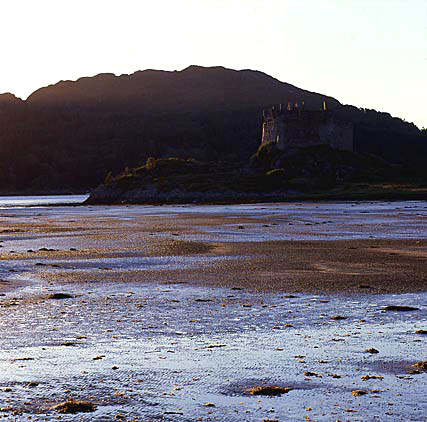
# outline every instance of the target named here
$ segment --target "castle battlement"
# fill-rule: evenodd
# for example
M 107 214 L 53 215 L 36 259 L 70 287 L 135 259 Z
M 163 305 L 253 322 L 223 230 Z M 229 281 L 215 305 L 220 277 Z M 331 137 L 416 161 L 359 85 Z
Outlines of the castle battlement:
M 353 123 L 341 120 L 336 116 L 334 112 L 327 109 L 325 102 L 322 110 L 308 110 L 301 104 L 273 107 L 263 111 L 264 118 L 262 140 L 262 145 L 271 142 L 275 143 L 279 150 L 283 150 L 308 147 L 318 145 L 327 145 L 335 149 L 353 151 Z

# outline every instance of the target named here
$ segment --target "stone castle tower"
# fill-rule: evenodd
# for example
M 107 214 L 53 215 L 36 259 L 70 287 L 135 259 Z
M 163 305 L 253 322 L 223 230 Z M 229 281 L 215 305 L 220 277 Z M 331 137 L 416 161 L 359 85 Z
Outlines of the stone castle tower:
M 292 105 L 289 103 L 287 107 L 274 108 L 263 110 L 264 118 L 262 138 L 262 145 L 271 142 L 275 143 L 278 149 L 283 150 L 288 150 L 318 145 L 326 145 L 339 150 L 353 151 L 353 123 L 340 120 L 334 115 L 334 112 L 327 109 L 326 102 L 324 102 L 322 110 L 305 110 L 304 103 Z

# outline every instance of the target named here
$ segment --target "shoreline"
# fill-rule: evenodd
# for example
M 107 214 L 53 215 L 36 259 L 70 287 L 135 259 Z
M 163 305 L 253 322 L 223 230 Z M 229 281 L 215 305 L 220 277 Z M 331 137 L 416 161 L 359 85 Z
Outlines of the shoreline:
M 156 198 L 116 199 L 114 200 L 95 198 L 90 197 L 80 205 L 159 205 L 228 205 L 249 204 L 272 203 L 309 202 L 309 201 L 324 202 L 331 202 L 338 201 L 342 202 L 369 201 L 420 201 L 427 200 L 427 191 L 417 192 L 408 191 L 399 193 L 393 192 L 371 193 L 373 192 L 349 193 L 307 194 L 299 194 L 282 196 L 286 194 L 280 194 L 268 196 L 250 195 L 239 197 L 240 192 L 236 192 L 237 198 L 233 195 L 218 199 L 208 198 L 196 198 L 192 197 L 178 198 Z
M 307 193 L 295 194 L 290 195 L 285 193 L 272 195 L 260 194 L 245 194 L 241 192 L 236 192 L 231 195 L 226 195 L 223 197 L 217 194 L 211 195 L 217 199 L 207 197 L 203 198 L 197 193 L 197 199 L 192 197 L 178 198 L 167 198 L 123 199 L 111 200 L 95 199 L 90 196 L 83 202 L 46 203 L 42 204 L 22 205 L 8 205 L 0 208 L 3 209 L 11 209 L 56 207 L 109 206 L 147 205 L 152 206 L 175 205 L 223 205 L 268 204 L 286 204 L 294 202 L 302 203 L 313 202 L 325 203 L 344 202 L 379 202 L 384 201 L 388 202 L 409 201 L 427 201 L 427 190 L 418 192 L 410 191 L 397 193 L 393 191 L 387 192 L 382 192 L 338 193 L 330 192 L 332 193 L 311 194 Z M 28 194 L 4 195 L 0 196 L 11 197 L 29 196 L 40 197 L 46 196 L 42 194 L 26 195 Z M 80 195 L 82 194 L 55 194 L 47 196 L 66 196 Z

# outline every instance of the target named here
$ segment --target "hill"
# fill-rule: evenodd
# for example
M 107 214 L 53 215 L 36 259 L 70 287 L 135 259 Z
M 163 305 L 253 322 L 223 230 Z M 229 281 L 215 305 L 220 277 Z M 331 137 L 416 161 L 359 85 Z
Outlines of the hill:
M 325 98 L 330 107 L 355 122 L 355 150 L 374 153 L 390 161 L 401 162 L 414 167 L 423 162 L 427 152 L 425 137 L 415 126 L 384 113 L 342 105 L 333 98 L 301 89 L 260 72 L 249 70 L 237 71 L 220 67 L 209 68 L 191 66 L 183 71 L 173 72 L 146 70 L 127 75 L 102 74 L 73 81 L 65 81 L 37 90 L 25 102 L 9 94 L 0 95 L 0 190 L 4 192 L 21 191 L 33 192 L 85 190 L 98 185 L 108 172 L 119 173 L 125 166 L 137 167 L 150 156 L 192 158 L 203 161 L 227 161 L 233 163 L 245 163 L 257 149 L 261 138 L 262 109 L 274 104 L 305 101 L 306 107 L 320 108 Z
M 112 74 L 101 74 L 91 78 L 82 78 L 76 81 L 62 81 L 54 85 L 37 90 L 27 100 L 27 104 L 64 110 L 77 107 L 81 109 L 115 112 L 134 111 L 179 113 L 199 111 L 227 111 L 258 107 L 279 103 L 288 98 L 298 101 L 305 100 L 309 106 L 320 108 L 325 97 L 333 107 L 339 104 L 337 100 L 304 90 L 278 80 L 261 72 L 249 70 L 239 71 L 217 67 L 190 66 L 182 71 L 165 71 L 151 70 L 139 71 L 129 75 L 116 76 Z

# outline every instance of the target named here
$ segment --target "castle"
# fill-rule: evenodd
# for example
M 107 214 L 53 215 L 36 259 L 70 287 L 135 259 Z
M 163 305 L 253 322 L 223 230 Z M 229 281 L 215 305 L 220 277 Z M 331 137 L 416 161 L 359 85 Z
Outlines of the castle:
M 353 123 L 341 120 L 335 116 L 333 111 L 329 111 L 325 101 L 321 110 L 308 110 L 304 108 L 304 103 L 292 105 L 290 104 L 285 108 L 281 105 L 277 108 L 266 109 L 263 113 L 264 117 L 262 136 L 262 145 L 271 142 L 275 143 L 278 149 L 285 151 L 312 146 L 323 145 L 327 145 L 335 149 L 342 150 L 353 151 Z

